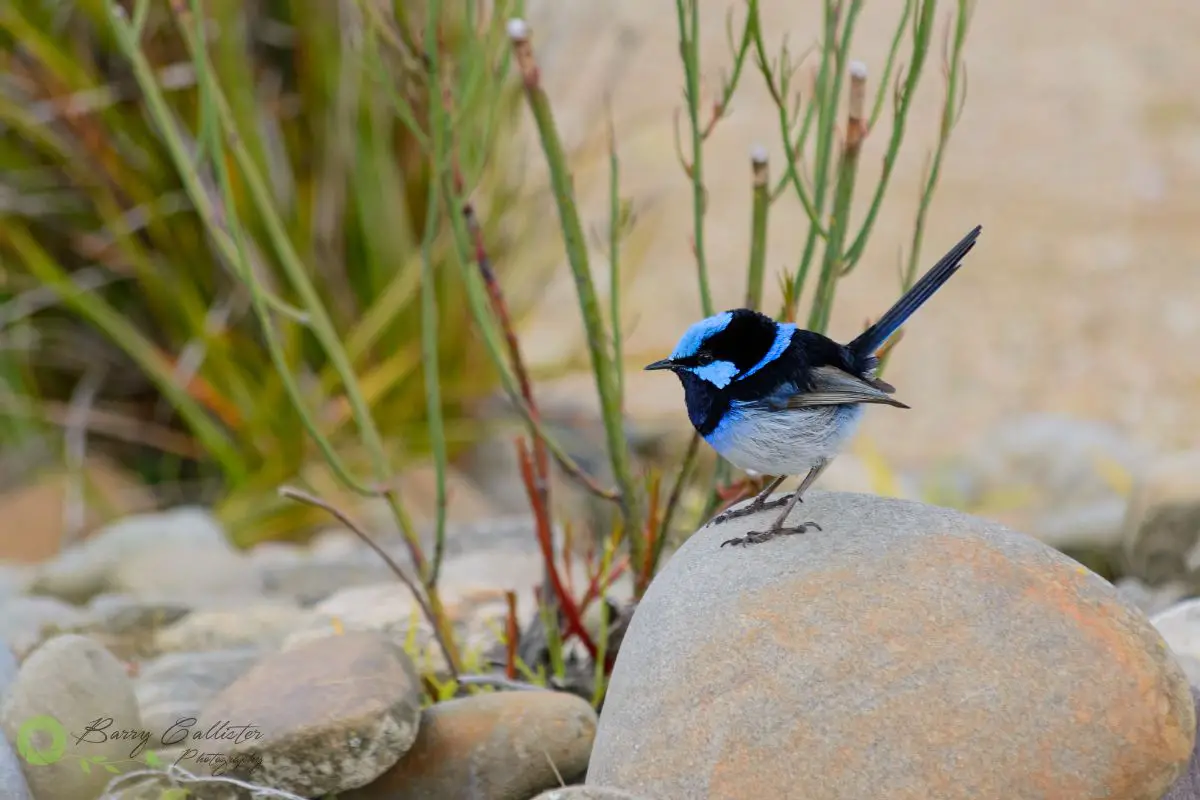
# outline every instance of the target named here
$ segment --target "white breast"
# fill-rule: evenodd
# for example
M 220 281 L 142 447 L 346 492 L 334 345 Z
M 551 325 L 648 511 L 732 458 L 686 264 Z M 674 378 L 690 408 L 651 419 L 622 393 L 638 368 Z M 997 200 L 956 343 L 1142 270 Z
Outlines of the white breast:
M 803 475 L 821 459 L 831 458 L 841 451 L 856 431 L 864 410 L 857 405 L 820 406 L 784 411 L 766 411 L 735 404 L 717 428 L 705 438 L 719 454 L 737 467 L 772 476 Z

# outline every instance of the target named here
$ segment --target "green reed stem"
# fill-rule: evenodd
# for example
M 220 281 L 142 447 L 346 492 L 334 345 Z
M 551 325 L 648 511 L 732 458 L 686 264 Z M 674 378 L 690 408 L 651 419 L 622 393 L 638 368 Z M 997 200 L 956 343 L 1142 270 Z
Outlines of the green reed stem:
M 699 13 L 696 0 L 676 0 L 680 52 L 685 78 L 685 98 L 691 131 L 691 160 L 688 168 L 692 186 L 693 224 L 693 249 L 696 262 L 702 312 L 706 317 L 714 313 L 710 287 L 705 249 L 704 223 L 707 201 L 703 164 L 703 130 L 700 120 Z
M 946 79 L 946 92 L 941 114 L 938 139 L 928 167 L 917 211 L 908 261 L 903 277 L 902 287 L 906 292 L 915 281 L 927 216 L 935 190 L 938 184 L 942 164 L 952 132 L 960 117 L 965 98 L 965 67 L 962 61 L 962 54 L 969 25 L 972 8 L 969 0 L 958 0 L 958 9 L 952 42 L 944 67 Z
M 874 101 L 870 118 L 867 124 L 868 132 L 874 128 L 882 112 L 887 93 L 891 86 L 891 77 L 896 65 L 899 48 L 917 0 L 905 0 L 905 6 L 891 43 L 884 71 L 881 77 Z
M 620 166 L 611 116 L 609 120 L 609 239 L 608 243 L 610 274 L 609 299 L 610 303 L 610 330 L 618 397 L 623 414 L 625 385 L 623 343 L 623 333 L 620 301 L 621 289 L 620 257 L 623 222 L 620 193 Z
M 421 275 L 422 310 L 421 315 L 421 333 L 428 427 L 435 470 L 435 504 L 434 551 L 429 572 L 429 583 L 437 583 L 445 550 L 447 500 L 446 487 L 447 453 L 440 384 L 438 334 L 439 323 L 436 278 L 431 250 L 439 229 L 441 180 L 445 173 L 444 168 L 449 159 L 448 125 L 444 124 L 440 80 L 440 53 L 437 44 L 437 26 L 440 19 L 440 0 L 428 0 L 426 32 L 431 136 L 425 228 L 421 245 L 422 270 Z
M 849 219 L 862 142 L 866 135 L 865 119 L 866 66 L 857 61 L 850 66 L 849 110 L 847 115 L 846 138 L 838 170 L 829 234 L 808 328 L 823 333 L 828 329 L 837 282 L 843 273 L 842 250 L 849 224 Z
M 588 348 L 601 408 L 609 454 L 619 493 L 623 523 L 630 536 L 631 555 L 636 563 L 642 563 L 642 541 L 636 535 L 639 503 L 634 482 L 628 444 L 624 436 L 621 404 L 615 372 L 619 367 L 612 360 L 588 261 L 587 247 L 575 202 L 573 184 L 548 98 L 541 85 L 539 71 L 529 40 L 527 26 L 522 20 L 510 20 L 509 30 L 528 105 L 537 127 L 548 167 L 564 240 L 585 327 Z
M 823 215 L 828 181 L 830 152 L 832 147 L 840 87 L 840 76 L 834 63 L 834 58 L 838 49 L 837 34 L 838 11 L 841 3 L 834 0 L 824 0 L 824 31 L 821 64 L 817 77 L 814 101 L 817 107 L 817 137 L 814 164 L 812 205 L 818 219 Z M 785 317 L 794 320 L 802 289 L 814 257 L 819 236 L 819 226 L 810 225 L 802 255 L 794 274 L 788 294 L 790 305 L 785 311 Z

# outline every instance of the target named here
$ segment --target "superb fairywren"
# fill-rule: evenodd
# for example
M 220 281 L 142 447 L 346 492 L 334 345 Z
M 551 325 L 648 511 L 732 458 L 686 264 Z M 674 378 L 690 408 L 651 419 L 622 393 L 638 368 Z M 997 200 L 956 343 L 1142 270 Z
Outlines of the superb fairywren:
M 873 375 L 878 365 L 877 350 L 960 268 L 963 257 L 974 247 L 982 226 L 976 226 L 875 323 L 847 345 L 840 344 L 819 333 L 778 322 L 756 311 L 744 308 L 725 311 L 695 323 L 684 334 L 669 357 L 645 366 L 647 370 L 673 370 L 683 385 L 687 411 L 693 427 L 722 456 L 739 468 L 775 477 L 744 509 L 727 511 L 714 518 L 713 525 L 765 509 L 786 506 L 782 514 L 767 528 L 721 543 L 738 545 L 764 542 L 779 535 L 820 528 L 814 521 L 787 528 L 783 524 L 801 497 L 855 432 L 863 414 L 863 404 L 875 403 L 910 408 L 891 396 L 896 389 Z M 766 499 L 787 477 L 807 473 L 796 492 L 770 502 Z

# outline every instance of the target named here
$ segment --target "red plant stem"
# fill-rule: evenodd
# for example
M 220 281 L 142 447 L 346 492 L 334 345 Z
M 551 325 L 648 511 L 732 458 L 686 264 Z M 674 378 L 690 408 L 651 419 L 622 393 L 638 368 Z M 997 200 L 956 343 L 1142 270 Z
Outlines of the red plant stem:
M 520 464 L 521 474 L 534 511 L 537 537 L 542 552 L 547 574 L 551 587 L 566 620 L 567 634 L 577 635 L 593 659 L 597 657 L 597 648 L 581 622 L 578 609 L 570 595 L 566 593 L 553 558 L 552 535 L 549 511 L 541 500 L 537 489 L 534 467 L 527 447 L 523 439 L 518 439 L 516 443 Z
M 645 527 L 645 543 L 643 563 L 638 565 L 635 590 L 637 597 L 641 595 L 649 584 L 654 566 L 654 555 L 656 551 L 656 537 L 658 533 L 659 515 L 658 501 L 661 484 L 661 475 L 656 473 L 650 483 L 649 502 L 648 506 L 650 510 Z
M 579 606 L 579 610 L 581 615 L 585 612 L 592 602 L 600 596 L 600 586 L 602 579 L 606 590 L 621 577 L 630 564 L 626 555 L 615 565 L 607 576 L 594 574 Z
M 513 326 L 505 298 L 497 280 L 484 244 L 480 225 L 472 203 L 464 202 L 462 210 L 472 242 L 476 262 L 486 288 L 490 302 L 503 334 L 520 392 L 534 418 L 540 422 L 540 415 L 534 400 L 531 382 L 520 349 L 520 343 Z M 539 437 L 533 436 L 535 466 L 544 486 L 548 472 L 548 462 L 545 445 Z M 456 177 L 456 184 L 462 179 Z

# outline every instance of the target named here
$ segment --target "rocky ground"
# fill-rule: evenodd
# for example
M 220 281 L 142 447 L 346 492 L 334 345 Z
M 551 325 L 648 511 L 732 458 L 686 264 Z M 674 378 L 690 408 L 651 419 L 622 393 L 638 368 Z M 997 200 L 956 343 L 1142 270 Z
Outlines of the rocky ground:
M 120 518 L 50 560 L 0 567 L 0 797 L 16 800 L 95 800 L 113 780 L 107 798 L 159 798 L 172 782 L 199 797 L 249 797 L 253 785 L 261 797 L 446 798 L 621 797 L 641 798 L 783 796 L 801 786 L 805 797 L 1043 797 L 1200 798 L 1186 774 L 1197 725 L 1192 696 L 1200 682 L 1200 470 L 1196 453 L 1162 456 L 1141 450 L 1107 426 L 1033 416 L 1010 420 L 1007 447 L 988 446 L 965 461 L 953 481 L 964 494 L 997 492 L 1020 474 L 1037 489 L 1008 526 L 920 502 L 868 494 L 870 471 L 850 455 L 830 475 L 834 492 L 815 493 L 799 512 L 824 529 L 742 550 L 717 546 L 757 519 L 702 530 L 675 552 L 632 617 L 601 714 L 572 692 L 502 689 L 428 705 L 426 678 L 445 667 L 414 601 L 379 559 L 347 530 L 331 529 L 306 546 L 273 543 L 238 552 L 203 508 L 181 508 Z M 541 569 L 527 517 L 493 514 L 453 526 L 441 589 L 461 642 L 481 656 L 498 640 L 507 589 L 515 589 L 526 617 Z M 910 495 L 926 476 L 902 475 L 896 492 Z M 400 542 L 383 537 L 383 547 L 406 565 Z M 1062 551 L 1115 578 L 1115 586 Z

